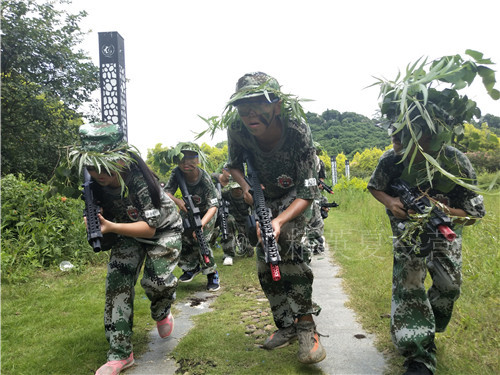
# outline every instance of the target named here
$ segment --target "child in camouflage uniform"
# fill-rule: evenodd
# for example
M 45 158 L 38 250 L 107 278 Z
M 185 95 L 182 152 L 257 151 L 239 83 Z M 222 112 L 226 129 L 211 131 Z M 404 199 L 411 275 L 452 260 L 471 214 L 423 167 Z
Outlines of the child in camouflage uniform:
M 92 187 L 97 204 L 102 207 L 102 212 L 99 216 L 103 236 L 115 235 L 115 240 L 111 247 L 110 259 L 108 264 L 106 282 L 106 298 L 104 318 L 106 337 L 109 343 L 108 362 L 97 370 L 96 375 L 117 374 L 134 363 L 131 339 L 133 323 L 133 305 L 135 292 L 134 288 L 144 263 L 144 272 L 141 283 L 151 303 L 151 316 L 157 323 L 157 327 L 160 337 L 167 338 L 173 330 L 174 320 L 170 311 L 178 284 L 177 279 L 172 273 L 178 262 L 181 246 L 182 221 L 174 203 L 160 188 L 158 180 L 138 155 L 128 147 L 119 126 L 105 123 L 81 125 L 80 132 L 82 143 L 81 156 L 90 153 L 95 156 L 87 160 L 84 164 L 93 180 Z M 118 169 L 106 171 L 105 167 L 95 160 L 114 162 Z
M 199 208 L 200 212 L 203 235 L 208 245 L 214 233 L 214 228 L 217 216 L 218 202 L 217 192 L 209 174 L 204 170 L 199 167 L 198 147 L 193 144 L 185 147 L 181 150 L 183 157 L 178 162 L 178 166 L 173 172 L 165 188 L 168 195 L 178 206 L 183 219 L 187 218 L 188 212 L 184 201 L 174 196 L 179 186 L 177 179 L 174 172 L 178 169 L 183 174 L 189 194 L 192 195 L 194 204 Z M 184 282 L 190 282 L 200 272 L 207 276 L 207 290 L 212 291 L 216 291 L 220 288 L 219 275 L 216 269 L 217 266 L 213 257 L 213 251 L 209 247 L 209 265 L 205 263 L 200 252 L 200 247 L 192 228 L 185 230 L 182 236 L 182 250 L 179 262 L 179 267 L 185 272 L 180 276 L 179 281 Z
M 227 257 L 234 257 L 236 251 L 237 241 L 240 247 L 239 252 L 240 255 L 244 254 L 250 257 L 254 255 L 254 250 L 247 236 L 247 222 L 250 211 L 250 206 L 245 201 L 243 197 L 243 191 L 240 185 L 235 182 L 230 182 L 222 192 L 222 199 L 225 199 L 228 203 L 229 212 L 228 219 L 228 239 L 221 242 L 224 254 Z M 232 260 L 230 264 L 232 266 Z
M 391 333 L 393 342 L 402 355 L 406 357 L 407 374 L 433 374 L 436 369 L 436 347 L 434 342 L 435 332 L 444 332 L 451 318 L 454 303 L 460 295 L 462 259 L 461 255 L 462 235 L 462 225 L 473 225 L 475 218 L 482 218 L 485 214 L 482 196 L 459 185 L 453 185 L 451 188 L 440 190 L 435 187 L 439 185 L 439 175 L 433 181 L 433 187 L 426 192 L 430 197 L 442 203 L 443 211 L 449 216 L 455 218 L 454 230 L 457 236 L 453 243 L 441 238 L 434 240 L 431 253 L 427 257 L 418 256 L 401 240 L 404 230 L 399 224 L 407 220 L 408 214 L 400 200 L 390 186 L 393 181 L 401 176 L 408 162 L 408 158 L 401 164 L 402 145 L 397 136 L 393 136 L 394 148 L 384 153 L 370 179 L 368 187 L 373 196 L 386 207 L 394 237 L 393 246 L 394 257 L 391 317 Z M 465 155 L 453 147 L 446 146 L 444 152 L 447 159 L 454 160 L 460 171 L 461 177 L 475 181 L 476 176 L 472 166 Z M 419 142 L 427 153 L 430 136 L 424 134 Z M 428 270 L 432 280 L 432 285 L 426 292 L 424 282 Z M 426 191 L 430 186 L 419 186 L 419 190 Z M 419 169 L 418 162 L 411 167 Z M 417 154 L 416 161 L 422 158 Z
M 299 342 L 298 360 L 303 363 L 313 363 L 321 361 L 327 356 L 322 345 L 312 316 L 319 313 L 320 309 L 312 300 L 313 271 L 308 265 L 311 254 L 302 243 L 307 223 L 312 215 L 311 202 L 319 195 L 315 165 L 315 151 L 309 127 L 284 109 L 284 102 L 278 81 L 263 72 L 246 74 L 238 80 L 235 93 L 228 104 L 235 106 L 239 117 L 228 128 L 228 164 L 233 178 L 243 189 L 245 200 L 251 206 L 253 201 L 248 183 L 244 180 L 243 157 L 245 151 L 252 155 L 260 182 L 264 185 L 265 205 L 272 210 L 274 235 L 278 244 L 281 260 L 279 264 L 281 278 L 278 282 L 272 279 L 269 265 L 265 261 L 263 249 L 260 243 L 257 249 L 257 267 L 260 283 L 270 303 L 274 320 L 278 330 L 265 341 L 263 348 L 273 349 L 285 346 L 298 338 Z

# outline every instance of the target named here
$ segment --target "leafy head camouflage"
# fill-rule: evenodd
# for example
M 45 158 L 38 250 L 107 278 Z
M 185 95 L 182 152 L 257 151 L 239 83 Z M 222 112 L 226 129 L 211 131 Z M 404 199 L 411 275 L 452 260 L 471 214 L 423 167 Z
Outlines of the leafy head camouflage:
M 481 113 L 475 102 L 464 95 L 459 95 L 458 91 L 470 85 L 477 76 L 481 77 L 484 87 L 492 99 L 496 100 L 500 99 L 500 92 L 494 88 L 495 82 L 495 71 L 485 65 L 493 64 L 492 60 L 484 58 L 482 53 L 472 50 L 464 51 L 470 58 L 466 61 L 461 55 L 445 56 L 428 63 L 426 59 L 408 65 L 404 74 L 398 73 L 395 80 L 378 79 L 374 85 L 380 85 L 380 108 L 381 122 L 392 129 L 391 135 L 399 135 L 404 148 L 403 159 L 410 158 L 406 168 L 410 170 L 418 152 L 425 158 L 426 175 L 425 180 L 432 184 L 435 172 L 439 171 L 455 183 L 474 190 L 474 186 L 465 183 L 441 167 L 445 146 L 453 142 L 457 143 L 463 138 L 465 122 L 469 122 L 474 116 L 479 118 Z M 430 140 L 425 151 L 419 142 L 423 135 Z M 448 84 L 449 88 L 437 89 L 444 84 Z
M 235 105 L 243 100 L 260 96 L 265 96 L 268 101 L 271 102 L 273 97 L 279 96 L 280 90 L 280 85 L 276 79 L 262 72 L 254 72 L 252 73 L 248 73 L 241 77 L 237 82 L 235 92 L 231 97 L 229 104 Z
M 122 160 L 126 164 L 132 163 L 136 161 L 133 156 L 139 156 L 139 151 L 134 147 L 129 145 L 120 126 L 108 123 L 99 122 L 80 125 L 79 132 L 81 144 L 78 146 L 73 146 L 68 148 L 67 164 L 71 167 L 77 167 L 79 175 L 84 167 L 94 167 L 99 173 L 102 169 L 109 173 L 114 172 L 120 172 L 124 167 L 118 162 Z
M 79 131 L 81 142 L 82 150 L 102 153 L 119 148 L 127 143 L 124 138 L 124 134 L 121 126 L 114 124 L 99 122 L 97 123 L 91 123 L 80 126 Z
M 174 147 L 165 152 L 164 159 L 169 163 L 173 163 L 177 164 L 183 159 L 184 155 L 183 151 L 190 151 L 198 154 L 200 162 L 204 167 L 207 161 L 206 155 L 202 151 L 200 147 L 196 143 L 190 142 L 180 142 Z

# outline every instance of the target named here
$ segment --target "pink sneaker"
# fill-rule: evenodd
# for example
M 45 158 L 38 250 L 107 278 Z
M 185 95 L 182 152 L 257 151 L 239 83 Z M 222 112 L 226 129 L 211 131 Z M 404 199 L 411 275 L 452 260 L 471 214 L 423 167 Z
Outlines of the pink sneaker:
M 109 361 L 98 369 L 94 375 L 118 375 L 123 370 L 131 367 L 134 363 L 133 352 L 127 359 L 119 360 Z
M 167 317 L 162 320 L 157 322 L 157 327 L 159 335 L 162 338 L 166 338 L 170 336 L 173 330 L 174 326 L 174 318 L 170 312 Z

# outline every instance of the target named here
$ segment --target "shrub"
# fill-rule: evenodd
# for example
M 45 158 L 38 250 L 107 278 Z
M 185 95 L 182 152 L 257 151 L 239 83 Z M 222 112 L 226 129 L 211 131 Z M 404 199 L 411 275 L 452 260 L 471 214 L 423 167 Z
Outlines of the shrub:
M 367 182 L 359 178 L 355 177 L 348 179 L 343 176 L 338 180 L 337 184 L 336 184 L 333 189 L 335 193 L 336 192 L 346 190 L 353 190 L 366 191 L 367 189 Z
M 467 152 L 466 155 L 469 159 L 474 167 L 477 173 L 492 173 L 500 170 L 500 151 L 496 150 L 492 151 L 485 151 Z
M 1 259 L 2 280 L 19 280 L 25 279 L 35 270 L 53 266 L 64 260 L 68 260 L 77 266 L 103 258 L 97 257 L 86 240 L 86 230 L 82 217 L 84 204 L 82 200 L 68 198 L 59 195 L 50 197 L 46 194 L 49 186 L 33 181 L 26 181 L 23 176 L 7 175 L 1 179 L 2 197 L 1 213 L 2 217 Z

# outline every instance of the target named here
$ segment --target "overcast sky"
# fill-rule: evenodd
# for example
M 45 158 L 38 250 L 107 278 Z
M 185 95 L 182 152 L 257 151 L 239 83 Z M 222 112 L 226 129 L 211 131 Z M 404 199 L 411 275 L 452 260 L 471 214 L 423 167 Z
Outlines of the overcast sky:
M 92 31 L 82 46 L 98 66 L 98 32 L 118 31 L 124 39 L 127 86 L 127 109 L 130 143 L 138 147 L 145 158 L 147 150 L 159 143 L 171 147 L 181 141 L 193 140 L 195 134 L 207 126 L 198 116 L 208 117 L 221 114 L 238 78 L 247 72 L 262 71 L 274 76 L 282 86 L 282 91 L 315 101 L 304 103 L 304 109 L 320 114 L 328 109 L 355 112 L 373 118 L 378 107 L 378 88 L 363 89 L 376 81 L 373 77 L 395 78 L 398 71 L 423 56 L 432 59 L 451 54 L 464 53 L 466 49 L 478 50 L 498 64 L 492 68 L 498 71 L 500 60 L 500 32 L 499 26 L 500 2 L 496 0 L 455 1 L 443 0 L 368 0 L 360 1 L 310 0 L 306 1 L 284 0 L 195 0 L 171 1 L 73 0 L 72 11 L 86 10 L 88 15 L 80 25 L 82 29 Z M 477 81 L 467 93 L 485 113 L 500 116 L 500 102 L 491 99 Z M 219 133 L 214 140 L 207 137 L 200 140 L 212 145 L 225 139 L 225 133 Z

